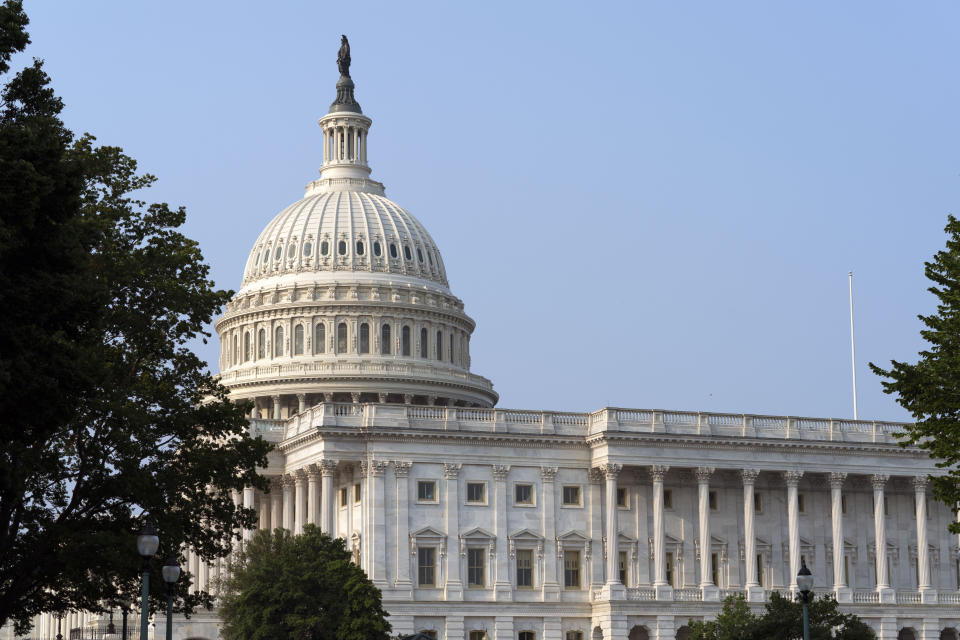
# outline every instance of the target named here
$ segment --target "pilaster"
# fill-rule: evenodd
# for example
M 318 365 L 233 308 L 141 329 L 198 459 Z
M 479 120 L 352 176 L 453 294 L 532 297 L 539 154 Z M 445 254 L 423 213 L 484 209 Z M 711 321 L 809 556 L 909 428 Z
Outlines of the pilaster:
M 445 599 L 449 601 L 458 601 L 463 599 L 463 586 L 460 576 L 460 551 L 457 541 L 459 537 L 459 500 L 458 495 L 459 473 L 462 466 L 460 463 L 444 463 L 444 474 L 446 489 L 445 501 L 448 545 L 454 545 L 454 549 L 448 549 L 446 578 L 444 592 Z
M 495 519 L 494 526 L 496 538 L 497 556 L 496 567 L 496 577 L 494 585 L 494 599 L 499 602 L 512 600 L 513 592 L 509 566 L 508 543 L 508 534 L 506 480 L 509 473 L 510 467 L 506 465 L 492 465 L 492 473 L 494 480 L 494 487 L 493 496 L 495 504 Z
M 545 540 L 551 541 L 556 539 L 556 526 L 555 503 L 556 499 L 555 480 L 558 471 L 558 467 L 545 466 L 540 468 L 541 478 L 541 498 L 543 535 Z M 558 562 L 555 545 L 547 544 L 544 553 L 544 564 L 545 570 L 543 583 L 541 588 L 544 601 L 560 601 L 560 587 L 557 577 L 557 566 Z

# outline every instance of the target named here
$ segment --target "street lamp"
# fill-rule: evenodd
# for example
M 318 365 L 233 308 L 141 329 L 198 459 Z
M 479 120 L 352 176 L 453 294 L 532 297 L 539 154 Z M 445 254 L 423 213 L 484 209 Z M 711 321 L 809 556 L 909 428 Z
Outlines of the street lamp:
M 143 561 L 142 566 L 142 592 L 141 615 L 141 640 L 148 640 L 148 624 L 150 559 L 155 555 L 159 545 L 159 539 L 151 521 L 148 517 L 137 539 L 137 550 Z
M 58 612 L 57 619 L 57 633 L 56 640 L 63 640 L 61 632 L 61 624 L 63 616 L 62 612 Z
M 173 594 L 174 586 L 179 577 L 181 570 L 177 563 L 176 555 L 171 553 L 162 568 L 162 576 L 167 585 L 166 634 L 166 640 L 172 640 L 172 616 Z
M 802 603 L 802 614 L 803 640 L 809 640 L 810 636 L 809 625 L 808 604 L 810 595 L 814 580 L 810 571 L 806 566 L 802 558 L 802 563 L 797 575 L 797 583 L 801 597 Z

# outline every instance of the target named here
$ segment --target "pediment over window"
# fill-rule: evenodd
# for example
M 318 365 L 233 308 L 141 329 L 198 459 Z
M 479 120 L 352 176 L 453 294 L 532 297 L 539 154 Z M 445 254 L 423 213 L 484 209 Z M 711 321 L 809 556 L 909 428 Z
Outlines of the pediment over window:
M 619 545 L 627 545 L 636 543 L 637 539 L 629 536 L 622 532 L 618 532 L 617 540 Z
M 536 532 L 526 529 L 521 529 L 509 535 L 508 538 L 513 541 L 519 542 L 523 541 L 534 542 L 542 541 L 543 537 Z
M 565 545 L 585 545 L 590 539 L 580 532 L 575 530 L 571 530 L 557 536 L 558 543 Z
M 410 538 L 419 541 L 440 541 L 446 539 L 446 534 L 430 527 L 425 527 L 410 534 Z
M 460 535 L 460 538 L 466 541 L 486 542 L 495 539 L 495 535 L 481 528 L 476 527 Z

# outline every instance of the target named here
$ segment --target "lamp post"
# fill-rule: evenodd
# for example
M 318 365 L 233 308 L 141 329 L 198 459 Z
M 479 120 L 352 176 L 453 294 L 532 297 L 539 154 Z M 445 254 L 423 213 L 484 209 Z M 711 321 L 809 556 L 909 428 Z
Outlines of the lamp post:
M 162 568 L 162 575 L 167 587 L 166 631 L 166 640 L 172 640 L 172 616 L 173 592 L 174 586 L 179 577 L 181 570 L 177 563 L 176 555 L 171 553 Z
M 150 560 L 157 551 L 159 544 L 159 539 L 151 521 L 148 517 L 137 539 L 137 550 L 143 561 L 142 566 L 142 591 L 141 614 L 141 640 L 148 640 L 148 624 Z
M 122 640 L 127 640 L 127 626 L 128 610 L 127 605 L 124 605 L 121 610 L 122 612 Z
M 797 575 L 797 583 L 801 597 L 802 603 L 802 616 L 803 640 L 809 640 L 810 636 L 809 625 L 808 604 L 810 595 L 814 580 L 810 571 L 806 566 L 803 561 Z
M 57 633 L 56 640 L 63 640 L 61 632 L 61 624 L 63 616 L 62 612 L 58 612 L 57 619 L 58 624 L 57 625 Z

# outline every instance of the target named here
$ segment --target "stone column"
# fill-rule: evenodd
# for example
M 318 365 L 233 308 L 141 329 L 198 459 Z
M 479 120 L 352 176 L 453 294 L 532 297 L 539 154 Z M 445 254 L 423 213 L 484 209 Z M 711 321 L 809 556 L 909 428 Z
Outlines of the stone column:
M 402 598 L 410 598 L 412 593 L 412 584 L 410 574 L 410 555 L 408 550 L 409 538 L 409 489 L 408 478 L 410 469 L 413 464 L 409 461 L 393 461 L 396 480 L 396 490 L 397 518 L 395 547 L 396 569 L 395 588 L 404 590 L 403 594 L 398 595 Z
M 842 499 L 842 487 L 847 474 L 842 472 L 830 472 L 829 477 L 829 482 L 831 489 L 831 515 L 832 529 L 834 589 L 835 596 L 839 602 L 852 602 L 852 593 L 846 584 L 844 572 L 844 564 L 845 548 L 843 526 Z
M 258 515 L 259 517 L 257 526 L 259 530 L 269 530 L 270 526 L 270 514 L 269 501 L 265 492 L 257 492 L 256 502 Z
M 306 394 L 300 393 L 302 394 L 297 394 L 298 404 L 298 413 L 302 413 L 307 409 L 306 402 Z
M 281 414 L 280 395 L 273 395 L 272 398 L 272 418 L 275 420 L 279 420 Z
M 709 483 L 714 468 L 708 467 L 699 467 L 694 471 L 698 484 L 698 506 L 700 561 L 700 587 L 704 601 L 714 601 L 719 599 L 719 591 L 712 578 L 712 541 L 710 530 Z
M 654 556 L 654 584 L 657 600 L 672 600 L 672 587 L 666 582 L 665 552 L 664 511 L 663 483 L 665 475 L 670 467 L 663 465 L 652 465 L 650 471 L 652 482 L 654 520 L 653 524 Z
M 382 590 L 387 587 L 386 576 L 386 563 L 385 552 L 387 543 L 386 538 L 384 475 L 389 462 L 382 460 L 372 460 L 371 464 L 372 482 L 370 517 L 371 515 L 371 525 L 369 529 L 371 537 L 368 543 L 370 547 L 372 556 L 372 565 L 368 573 L 375 586 Z
M 800 567 L 800 552 L 798 506 L 798 484 L 803 475 L 803 471 L 794 470 L 784 472 L 784 477 L 787 487 L 788 532 L 790 565 L 789 586 L 791 593 L 796 593 L 797 589 L 796 577 Z
M 253 487 L 248 486 L 243 488 L 243 507 L 246 509 L 254 509 L 255 491 Z M 254 532 L 254 528 L 248 528 L 243 531 L 243 539 L 245 543 L 253 539 Z
M 931 590 L 927 533 L 926 489 L 928 484 L 928 478 L 924 476 L 916 476 L 913 480 L 915 495 L 916 524 L 917 528 L 917 553 L 918 587 L 925 604 L 929 599 L 931 604 L 936 604 L 936 594 L 932 598 L 926 593 Z
M 495 601 L 507 601 L 512 600 L 512 582 L 510 574 L 508 548 L 508 532 L 506 481 L 510 467 L 506 465 L 492 465 L 492 473 L 494 480 L 494 486 L 495 520 L 494 524 L 496 539 L 497 567 L 494 587 Z
M 743 484 L 744 518 L 744 536 L 745 572 L 744 583 L 747 600 L 751 602 L 762 602 L 764 590 L 757 580 L 756 551 L 756 537 L 754 523 L 754 507 L 755 483 L 760 471 L 756 469 L 744 469 L 740 471 Z
M 886 542 L 884 496 L 885 485 L 890 476 L 883 474 L 876 474 L 870 477 L 874 492 L 875 555 L 877 590 L 880 594 L 880 602 L 895 601 L 895 595 L 889 584 L 889 577 L 887 573 L 886 552 Z
M 556 498 L 555 485 L 555 478 L 559 468 L 546 466 L 540 468 L 542 484 L 541 492 L 542 521 L 544 540 L 551 541 L 556 539 L 556 526 L 555 503 Z M 558 601 L 560 597 L 560 589 L 557 577 L 557 568 L 556 545 L 546 544 L 544 554 L 544 566 L 545 570 L 543 584 L 541 584 L 544 601 Z
M 283 527 L 282 516 L 283 484 L 281 477 L 273 477 L 271 481 L 270 491 L 271 503 L 270 528 L 274 529 Z
M 199 591 L 210 592 L 209 577 L 209 564 L 202 558 L 199 559 L 198 584 Z
M 622 599 L 626 597 L 614 598 L 614 592 L 623 590 L 623 586 L 619 579 L 617 549 L 618 533 L 617 480 L 623 466 L 615 463 L 607 463 L 601 467 L 605 477 L 605 512 L 606 561 L 605 565 L 606 581 L 605 591 L 610 593 L 605 599 Z M 620 590 L 616 589 L 619 584 Z
M 289 475 L 283 476 L 283 527 L 292 533 L 295 527 L 294 514 L 295 507 L 294 504 L 294 478 Z
M 306 502 L 307 482 L 307 476 L 303 469 L 299 469 L 294 473 L 295 491 L 294 522 L 293 531 L 295 535 L 301 534 L 303 530 L 305 510 L 304 507 Z
M 604 473 L 600 467 L 592 467 L 589 472 L 589 500 L 588 504 L 590 529 L 588 534 L 590 539 L 586 546 L 585 563 L 585 571 L 590 575 L 590 593 L 602 588 L 605 582 L 604 574 L 603 549 L 604 542 L 603 517 L 603 493 Z M 558 555 L 562 565 L 562 551 L 558 548 Z
M 310 465 L 307 469 L 307 480 L 308 484 L 307 499 L 307 523 L 315 525 L 319 525 L 318 509 L 319 499 L 319 489 L 320 474 L 316 465 Z
M 335 460 L 324 458 L 318 462 L 321 474 L 321 501 L 320 526 L 322 531 L 333 537 L 334 533 L 334 512 L 336 499 L 334 493 L 333 482 L 333 478 L 337 463 Z
M 446 494 L 445 499 L 447 531 L 447 543 L 448 547 L 445 589 L 445 599 L 450 600 L 462 600 L 463 594 L 463 588 L 460 576 L 459 519 L 458 476 L 462 465 L 458 463 L 444 463 L 444 471 Z

